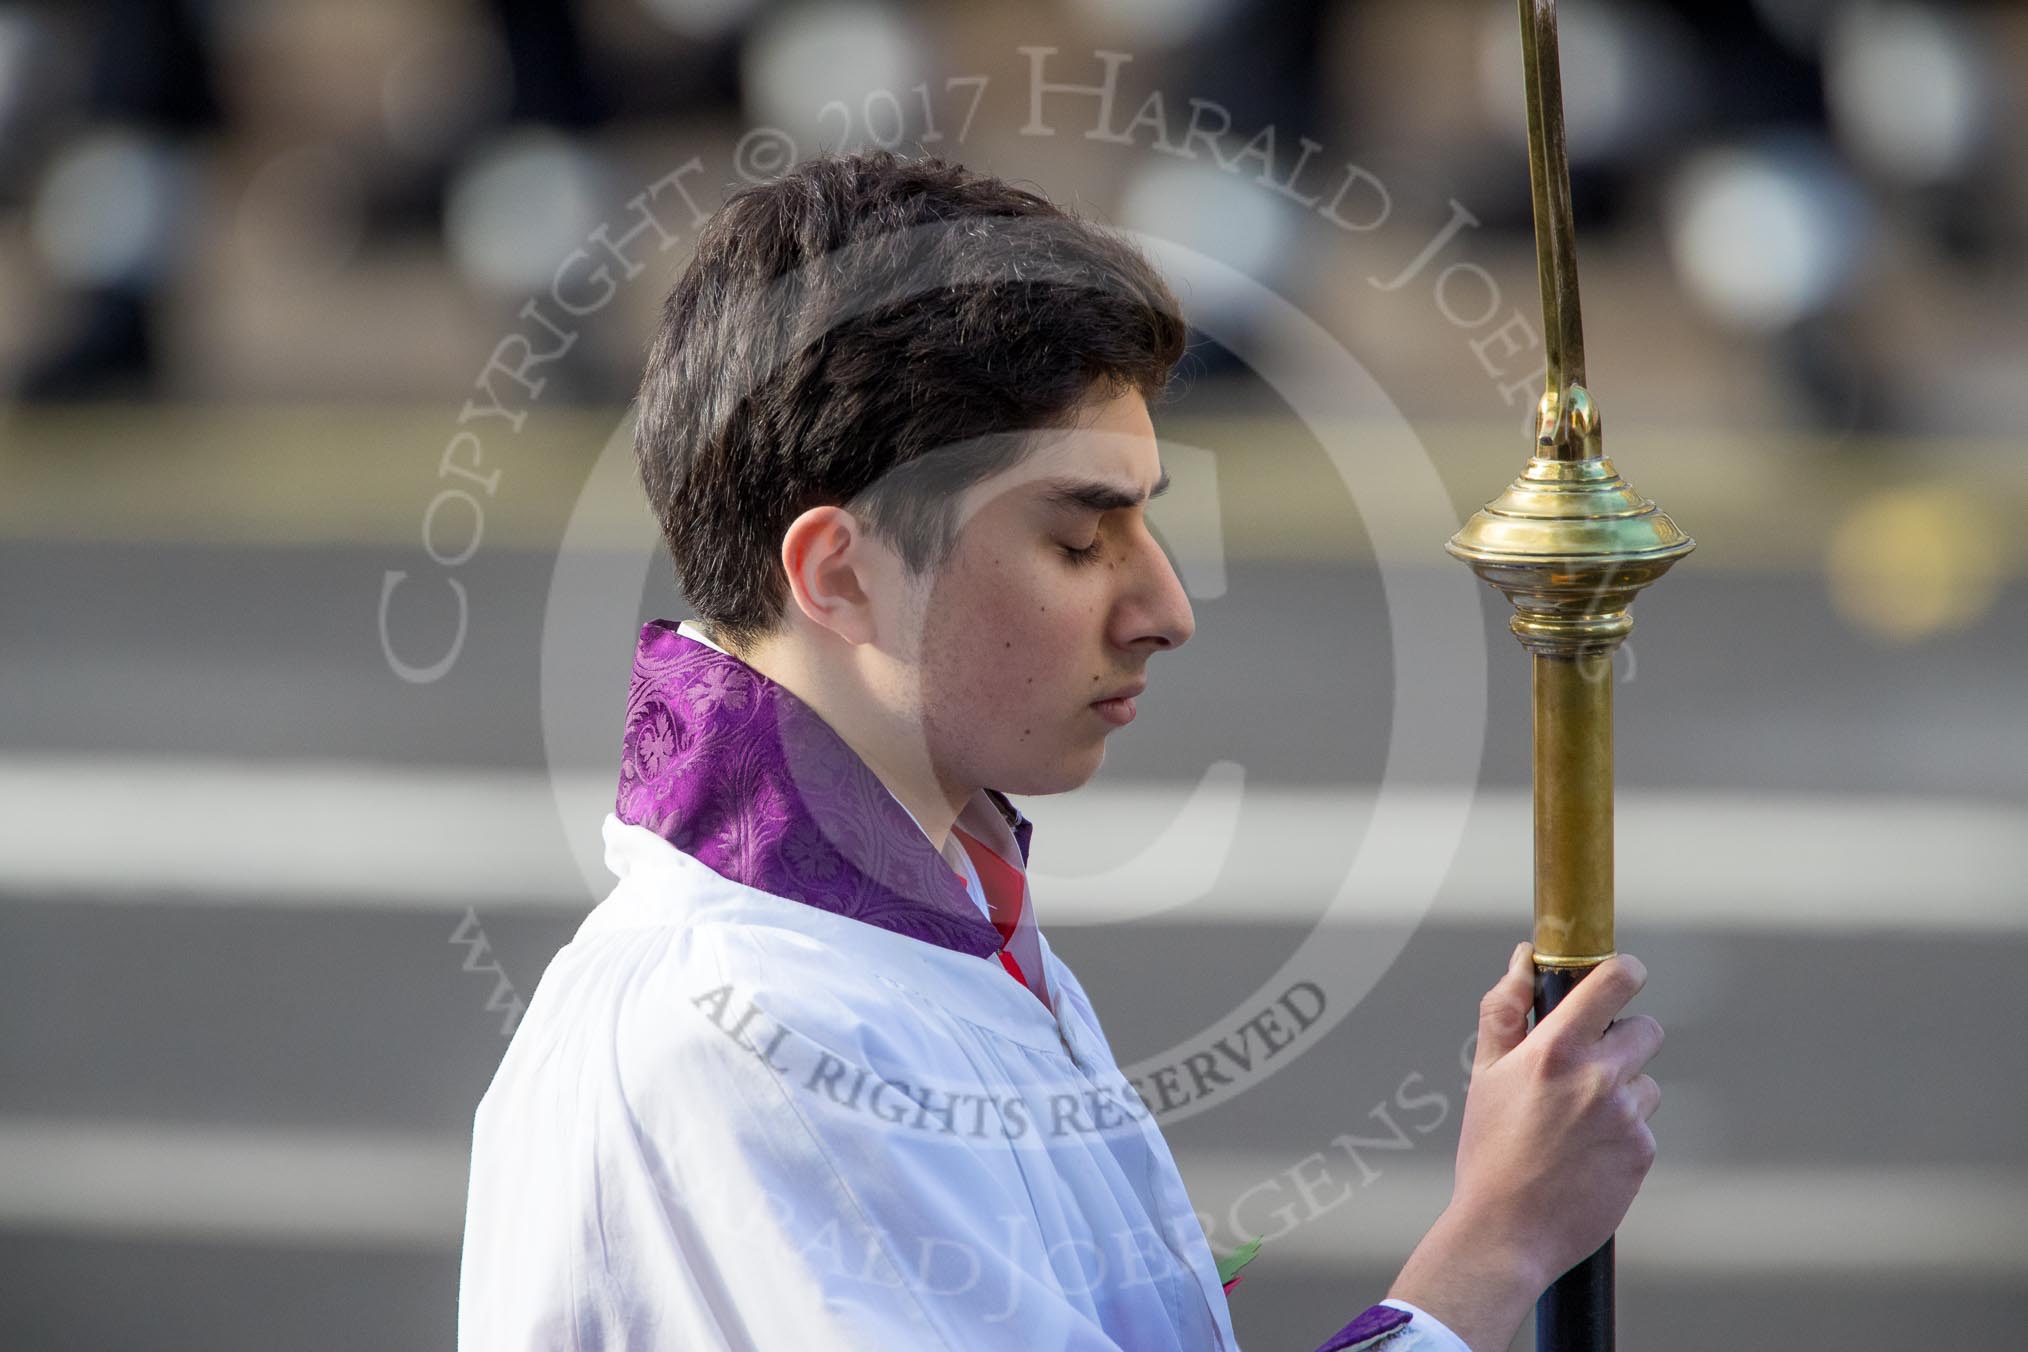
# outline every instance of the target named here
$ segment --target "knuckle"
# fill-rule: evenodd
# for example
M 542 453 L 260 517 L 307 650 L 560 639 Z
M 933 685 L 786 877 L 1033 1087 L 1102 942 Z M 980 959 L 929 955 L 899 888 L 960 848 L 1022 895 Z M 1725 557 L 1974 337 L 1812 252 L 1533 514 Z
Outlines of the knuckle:
M 1644 1121 L 1643 1094 L 1636 1086 L 1629 1084 L 1615 1091 L 1614 1102 L 1620 1126 L 1626 1129 L 1637 1129 Z
M 1539 1045 L 1536 1061 L 1536 1069 L 1543 1077 L 1558 1078 L 1565 1076 L 1582 1060 L 1576 1047 L 1567 1038 L 1551 1038 Z
M 1628 954 L 1616 954 L 1599 969 L 1605 976 L 1606 982 L 1623 1003 L 1641 988 L 1646 979 L 1646 968 Z
M 1513 999 L 1502 992 L 1494 991 L 1487 994 L 1480 1003 L 1479 1013 L 1482 1021 L 1502 1030 L 1508 1030 L 1525 1022 L 1525 1013 Z
M 1630 1074 L 1646 1064 L 1659 1050 L 1664 1039 L 1663 1031 L 1657 1022 L 1645 1015 L 1636 1015 L 1616 1020 L 1614 1029 L 1619 1035 L 1613 1039 L 1616 1053 Z

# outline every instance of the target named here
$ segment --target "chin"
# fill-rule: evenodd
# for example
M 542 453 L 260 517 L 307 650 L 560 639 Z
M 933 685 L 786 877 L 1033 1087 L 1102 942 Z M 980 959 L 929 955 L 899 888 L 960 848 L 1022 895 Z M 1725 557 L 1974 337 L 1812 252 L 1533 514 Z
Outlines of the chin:
M 1043 796 L 1069 792 L 1089 783 L 1103 764 L 1105 746 L 1102 740 L 1090 752 L 1068 754 L 1053 763 L 1038 765 L 1031 762 L 1009 767 L 1006 775 L 993 781 L 991 786 L 1007 794 L 1019 796 Z

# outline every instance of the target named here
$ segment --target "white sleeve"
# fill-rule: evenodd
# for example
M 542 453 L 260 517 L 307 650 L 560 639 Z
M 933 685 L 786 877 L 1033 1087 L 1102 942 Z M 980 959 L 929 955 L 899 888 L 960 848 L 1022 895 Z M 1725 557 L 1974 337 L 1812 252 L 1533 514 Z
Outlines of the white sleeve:
M 1466 1343 L 1432 1314 L 1409 1302 L 1390 1297 L 1377 1302 L 1381 1305 L 1405 1311 L 1413 1317 L 1411 1327 L 1421 1340 L 1402 1346 L 1415 1348 L 1419 1352 L 1426 1347 L 1429 1352 L 1473 1352 Z
M 1317 1352 L 1473 1352 L 1467 1344 L 1434 1316 L 1409 1302 L 1389 1297 L 1364 1310 L 1318 1347 Z

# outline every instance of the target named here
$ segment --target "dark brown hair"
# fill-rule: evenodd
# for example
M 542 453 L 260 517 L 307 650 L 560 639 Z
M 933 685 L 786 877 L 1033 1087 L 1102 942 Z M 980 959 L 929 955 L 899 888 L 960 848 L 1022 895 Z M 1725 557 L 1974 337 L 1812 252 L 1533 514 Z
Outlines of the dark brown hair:
M 919 575 L 942 565 L 954 544 L 957 497 L 966 487 L 1021 460 L 1034 429 L 1064 425 L 1094 400 L 1136 390 L 1152 402 L 1161 396 L 1186 344 L 1176 297 L 1132 243 L 1023 189 L 943 160 L 877 152 L 810 159 L 777 179 L 736 192 L 703 226 L 691 261 L 667 298 L 639 394 L 635 447 L 643 485 L 675 564 L 678 585 L 721 644 L 738 653 L 778 624 L 788 595 L 778 556 L 787 525 L 813 505 L 847 505 Z

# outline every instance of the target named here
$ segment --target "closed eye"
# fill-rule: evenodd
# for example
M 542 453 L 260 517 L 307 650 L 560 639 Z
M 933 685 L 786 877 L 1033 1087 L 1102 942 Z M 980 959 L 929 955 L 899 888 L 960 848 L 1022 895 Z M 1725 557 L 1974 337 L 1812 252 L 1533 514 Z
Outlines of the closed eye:
M 1102 540 L 1096 537 L 1089 546 L 1078 548 L 1059 544 L 1060 551 L 1075 564 L 1082 564 L 1094 561 L 1100 553 Z

